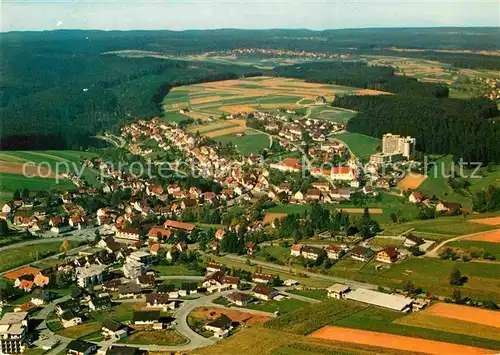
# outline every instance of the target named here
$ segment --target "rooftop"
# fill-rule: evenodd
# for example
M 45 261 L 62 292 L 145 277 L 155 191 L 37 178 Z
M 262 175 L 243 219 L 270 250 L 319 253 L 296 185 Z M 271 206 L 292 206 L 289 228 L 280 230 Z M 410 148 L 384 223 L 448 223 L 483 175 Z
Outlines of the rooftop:
M 398 311 L 402 311 L 414 301 L 410 298 L 402 296 L 388 294 L 362 288 L 359 288 L 346 294 L 346 298 L 357 301 L 374 305 L 391 309 Z

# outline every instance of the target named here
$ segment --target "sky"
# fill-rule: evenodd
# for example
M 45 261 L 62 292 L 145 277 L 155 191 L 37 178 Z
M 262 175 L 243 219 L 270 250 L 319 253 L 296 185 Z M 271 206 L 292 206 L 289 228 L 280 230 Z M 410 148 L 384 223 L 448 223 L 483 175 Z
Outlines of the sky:
M 495 0 L 371 0 L 221 0 L 104 0 L 1 0 L 1 31 L 24 30 L 80 29 L 124 30 L 143 29 L 147 30 L 156 29 L 182 30 L 189 29 L 240 28 L 255 29 L 278 28 L 306 28 L 314 30 L 347 28 L 384 27 L 472 26 L 500 26 L 500 1 Z

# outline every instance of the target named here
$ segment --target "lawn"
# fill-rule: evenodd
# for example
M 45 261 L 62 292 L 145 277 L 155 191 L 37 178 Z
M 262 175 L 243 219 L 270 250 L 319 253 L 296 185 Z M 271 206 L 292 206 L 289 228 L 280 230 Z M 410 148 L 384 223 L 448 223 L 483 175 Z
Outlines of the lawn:
M 376 138 L 356 133 L 347 132 L 338 135 L 335 137 L 344 142 L 345 142 L 354 155 L 366 161 L 369 160 L 370 155 L 377 152 L 378 149 L 381 144 L 381 140 Z
M 339 319 L 341 319 L 351 314 L 361 311 L 366 306 L 360 303 L 344 300 L 332 300 L 334 299 L 323 302 L 309 305 L 300 309 L 293 311 L 271 320 L 265 323 L 265 327 L 300 335 L 306 335 L 314 331 Z
M 110 319 L 114 320 L 118 322 L 124 322 L 129 321 L 132 319 L 134 311 L 133 304 L 135 303 L 126 302 L 120 303 L 112 308 L 112 310 L 91 312 L 88 317 L 100 323 L 101 323 L 106 319 Z
M 60 253 L 62 249 L 60 249 L 62 242 L 52 242 L 49 243 L 27 246 L 4 250 L 0 251 L 0 272 L 2 272 L 27 264 L 34 262 L 54 254 Z M 75 247 L 78 243 L 70 240 L 70 246 Z
M 170 123 L 176 123 L 192 118 L 188 116 L 177 111 L 170 111 L 168 112 L 164 112 L 164 113 L 161 118 L 166 121 Z
M 297 295 L 306 297 L 320 300 L 324 300 L 328 299 L 327 293 L 326 289 L 311 289 L 309 290 L 287 290 L 288 293 L 296 294 Z
M 90 322 L 92 323 L 87 323 L 67 328 L 60 330 L 57 334 L 61 336 L 73 339 L 78 339 L 86 336 L 90 334 L 98 332 L 101 328 L 101 324 L 98 322 Z
M 155 344 L 153 345 L 171 346 L 180 345 L 186 343 L 187 339 L 177 332 L 173 330 L 141 330 L 143 331 L 138 331 L 119 341 L 119 343 L 133 344 L 146 345 Z
M 224 145 L 230 142 L 235 145 L 240 153 L 244 156 L 248 156 L 252 154 L 259 155 L 264 148 L 269 148 L 270 141 L 268 136 L 264 134 L 258 133 L 252 130 L 246 130 L 244 136 L 240 137 L 235 136 L 234 134 L 230 134 L 216 137 L 213 138 L 215 141 L 220 142 Z
M 400 319 L 403 315 L 402 313 L 371 306 L 341 319 L 334 320 L 331 325 L 343 327 L 359 329 L 421 338 L 439 341 L 492 349 L 500 349 L 500 341 L 481 338 L 473 336 L 423 328 L 415 326 L 406 326 L 394 321 Z
M 264 252 L 266 252 L 270 254 L 270 255 L 283 262 L 287 260 L 290 255 L 290 248 L 288 247 L 283 247 L 278 245 L 275 245 L 271 246 L 266 246 L 261 248 L 261 249 L 256 255 L 257 258 L 265 261 L 265 259 L 263 256 Z
M 154 266 L 154 268 L 157 272 L 159 277 L 160 276 L 175 276 L 179 275 L 186 276 L 202 276 L 202 274 L 196 270 L 192 270 L 188 269 L 186 265 L 182 264 L 176 264 L 174 265 L 158 265 Z
M 375 237 L 368 240 L 368 246 L 372 247 L 377 249 L 382 248 L 389 246 L 393 246 L 398 247 L 402 245 L 404 241 L 404 239 L 385 238 L 383 237 Z
M 338 108 L 320 106 L 318 107 L 314 107 L 311 112 L 311 117 L 316 118 L 328 120 L 336 122 L 345 123 L 357 113 L 352 111 Z
M 291 299 L 284 299 L 280 301 L 273 300 L 269 301 L 260 301 L 256 303 L 250 303 L 246 308 L 267 312 L 271 313 L 278 312 L 284 314 L 294 311 L 303 307 L 310 303 L 299 300 L 290 298 Z

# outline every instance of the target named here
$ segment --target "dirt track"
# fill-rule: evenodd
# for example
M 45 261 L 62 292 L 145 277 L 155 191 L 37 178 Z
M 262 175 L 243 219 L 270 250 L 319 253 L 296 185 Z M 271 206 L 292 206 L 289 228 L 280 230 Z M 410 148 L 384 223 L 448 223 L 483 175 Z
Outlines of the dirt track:
M 404 336 L 353 329 L 331 326 L 326 326 L 308 335 L 312 337 L 328 340 L 342 341 L 352 343 L 396 349 L 407 351 L 417 351 L 423 353 L 439 355 L 446 354 L 458 354 L 462 355 L 483 354 L 495 354 L 494 350 L 485 349 L 436 341 Z

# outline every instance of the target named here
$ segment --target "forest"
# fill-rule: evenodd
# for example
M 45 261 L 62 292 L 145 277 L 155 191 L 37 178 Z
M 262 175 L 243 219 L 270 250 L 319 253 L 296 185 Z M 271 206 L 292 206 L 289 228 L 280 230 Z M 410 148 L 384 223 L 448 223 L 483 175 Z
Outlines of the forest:
M 500 146 L 498 142 L 500 135 L 500 125 L 489 119 L 498 116 L 498 109 L 494 102 L 485 98 L 464 100 L 440 98 L 398 95 L 382 95 L 380 96 L 347 96 L 339 98 L 333 102 L 334 106 L 356 110 L 358 114 L 348 121 L 347 128 L 350 131 L 381 138 L 384 133 L 390 132 L 415 137 L 417 142 L 417 150 L 428 154 L 432 153 L 453 154 L 456 159 L 462 158 L 467 162 L 500 162 Z
M 433 49 L 467 49 L 476 50 L 500 48 L 500 34 L 497 28 L 450 28 L 414 29 L 372 29 L 315 31 L 307 30 L 262 30 L 154 31 L 96 31 L 66 30 L 35 32 L 9 32 L 0 34 L 2 45 L 0 94 L 0 149 L 78 149 L 97 144 L 90 137 L 104 130 L 112 130 L 124 121 L 139 118 L 147 118 L 161 113 L 160 102 L 173 86 L 263 74 L 304 79 L 308 81 L 377 89 L 404 95 L 432 97 L 448 97 L 448 89 L 442 85 L 419 82 L 413 79 L 394 76 L 392 67 L 368 67 L 362 63 L 348 62 L 311 63 L 299 66 L 280 67 L 267 72 L 251 67 L 151 58 L 128 58 L 105 53 L 118 50 L 135 49 L 180 55 L 248 47 L 362 54 L 367 53 L 385 53 L 389 47 Z M 464 67 L 491 67 L 491 57 L 471 54 L 429 52 L 404 52 L 410 56 L 438 56 Z
M 390 67 L 374 66 L 369 66 L 365 63 L 359 62 L 345 62 L 335 61 L 333 62 L 317 62 L 301 64 L 300 66 L 283 66 L 275 68 L 273 72 L 275 76 L 291 77 L 315 83 L 320 83 L 349 86 L 360 88 L 374 89 L 399 94 L 403 94 L 420 96 L 447 97 L 449 93 L 449 89 L 445 86 L 440 84 L 419 82 L 415 79 L 406 77 L 394 76 L 395 69 Z

